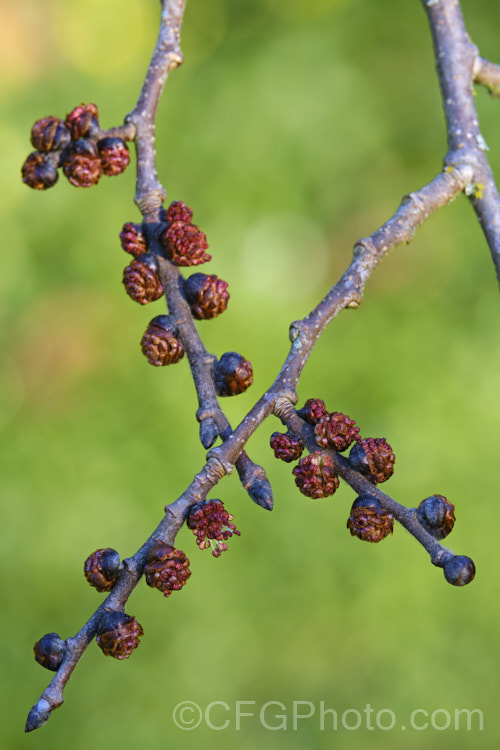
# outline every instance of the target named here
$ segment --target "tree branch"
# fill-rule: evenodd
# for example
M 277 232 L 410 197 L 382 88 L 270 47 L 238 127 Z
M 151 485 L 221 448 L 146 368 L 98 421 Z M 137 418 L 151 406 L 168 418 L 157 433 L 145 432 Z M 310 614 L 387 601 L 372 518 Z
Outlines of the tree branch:
M 187 354 L 199 402 L 198 417 L 203 446 L 209 447 L 219 434 L 223 437 L 231 432 L 231 427 L 218 403 L 211 374 L 214 357 L 208 353 L 199 336 L 188 305 L 181 292 L 182 276 L 174 265 L 164 258 L 164 253 L 154 231 L 161 222 L 161 209 L 167 193 L 157 178 L 155 144 L 155 122 L 158 103 L 168 74 L 182 63 L 183 58 L 180 46 L 180 31 L 186 0 L 164 0 L 158 39 L 138 101 L 132 113 L 127 116 L 126 123 L 132 123 L 136 129 L 137 171 L 137 185 L 135 201 L 143 216 L 149 232 L 149 248 L 156 256 L 159 263 L 159 271 L 169 311 L 178 326 L 181 342 Z M 242 484 L 256 503 L 267 509 L 271 509 L 273 504 L 272 490 L 264 470 L 243 453 L 236 466 Z
M 176 266 L 162 256 L 162 250 L 158 242 L 152 242 L 152 250 L 158 257 L 160 279 L 162 283 L 170 314 L 175 321 L 179 331 L 179 337 L 187 354 L 199 402 L 197 416 L 200 423 L 201 443 L 208 449 L 219 435 L 224 439 L 231 434 L 231 427 L 217 400 L 212 373 L 215 357 L 208 353 L 199 335 L 188 304 L 181 292 L 182 284 L 182 276 Z M 271 486 L 263 468 L 251 461 L 247 454 L 243 451 L 235 463 L 242 484 L 254 502 L 270 511 L 273 506 L 273 496 Z
M 141 577 L 149 549 L 155 541 L 163 541 L 174 546 L 176 534 L 181 527 L 188 508 L 206 498 L 210 490 L 225 474 L 229 474 L 241 455 L 245 444 L 255 431 L 283 400 L 289 404 L 297 402 L 296 390 L 302 370 L 317 340 L 329 321 L 343 309 L 359 306 L 365 284 L 383 256 L 393 247 L 404 242 L 409 242 L 416 228 L 436 209 L 450 202 L 468 183 L 472 172 L 466 164 L 449 173 L 442 173 L 420 190 L 405 197 L 396 213 L 380 229 L 355 245 L 353 262 L 339 281 L 319 304 L 303 321 L 295 322 L 291 327 L 292 345 L 288 356 L 276 380 L 247 415 L 234 432 L 229 434 L 223 444 L 209 452 L 209 460 L 178 500 L 166 507 L 166 514 L 151 536 L 133 557 L 124 561 L 125 569 L 108 597 L 74 638 L 67 639 L 68 652 L 58 672 L 29 714 L 26 731 L 30 731 L 43 725 L 49 718 L 51 711 L 62 704 L 64 687 L 74 668 L 96 633 L 101 619 L 106 611 L 123 610 L 128 599 Z M 351 469 L 346 459 L 336 454 L 334 460 L 339 474 L 358 492 L 370 490 L 380 501 L 427 549 L 433 560 L 443 559 L 443 548 L 420 527 L 413 523 L 409 511 L 398 504 Z M 300 434 L 308 446 L 316 451 L 317 445 L 305 429 L 300 431 L 297 426 L 301 420 L 288 415 L 284 423 Z M 168 279 L 165 271 L 174 268 L 168 261 L 161 261 L 162 281 L 166 282 L 167 295 L 171 284 L 178 289 L 178 280 Z M 184 320 L 182 306 L 179 300 L 173 300 L 170 311 L 177 315 L 177 322 Z M 203 358 L 203 349 L 198 354 Z
M 205 499 L 210 490 L 225 473 L 219 462 L 213 459 L 204 466 L 178 500 L 165 508 L 165 515 L 151 535 L 134 556 L 123 561 L 124 568 L 111 592 L 86 623 L 74 637 L 66 639 L 66 654 L 55 676 L 30 711 L 24 731 L 29 732 L 39 728 L 47 722 L 53 710 L 61 706 L 64 701 L 63 691 L 73 671 L 89 645 L 96 635 L 102 617 L 109 611 L 123 611 L 132 592 L 141 578 L 149 550 L 155 542 L 162 541 L 174 546 L 176 534 L 183 524 L 187 512 L 190 506 Z
M 356 308 L 360 305 L 365 284 L 382 258 L 396 245 L 410 241 L 415 231 L 431 213 L 450 202 L 469 182 L 472 172 L 468 165 L 461 165 L 452 172 L 441 173 L 430 183 L 419 190 L 404 197 L 399 208 L 393 216 L 369 237 L 362 239 L 355 245 L 352 262 L 341 278 L 311 313 L 301 321 L 295 321 L 290 328 L 291 347 L 288 356 L 272 386 L 259 400 L 230 437 L 234 445 L 238 445 L 241 450 L 257 426 L 273 411 L 276 401 L 285 397 L 294 403 L 297 399 L 296 391 L 302 371 L 319 337 L 331 320 L 343 309 Z M 218 455 L 219 448 L 210 450 L 210 455 Z
M 319 337 L 330 321 L 343 309 L 356 308 L 360 305 L 365 284 L 382 258 L 396 245 L 410 241 L 415 231 L 425 219 L 465 190 L 469 194 L 488 241 L 497 270 L 500 275 L 500 201 L 484 150 L 471 91 L 472 81 L 494 80 L 489 64 L 478 63 L 477 51 L 468 39 L 457 0 L 422 0 L 431 24 L 447 125 L 449 147 L 444 168 L 429 184 L 403 198 L 395 214 L 371 235 L 355 243 L 352 261 L 343 275 L 310 314 L 290 327 L 291 350 L 275 380 L 233 432 L 218 403 L 212 380 L 212 357 L 201 342 L 188 305 L 182 294 L 180 272 L 164 256 L 155 235 L 155 229 L 161 222 L 161 209 L 166 194 L 156 174 L 154 138 L 156 108 L 168 73 L 182 61 L 178 38 L 186 0 L 164 0 L 159 37 L 137 105 L 127 117 L 123 132 L 135 138 L 137 153 L 137 188 L 135 200 L 150 231 L 151 249 L 158 259 L 160 274 L 169 310 L 179 328 L 181 341 L 187 353 L 199 400 L 199 421 L 212 419 L 223 443 L 208 452 L 207 461 L 181 496 L 165 508 L 165 515 L 149 538 L 132 557 L 123 561 L 123 569 L 110 594 L 76 635 L 66 641 L 67 650 L 58 671 L 28 715 L 26 732 L 42 726 L 63 700 L 64 688 L 74 668 L 97 632 L 104 613 L 122 610 L 142 575 L 149 550 L 157 540 L 174 545 L 176 536 L 192 506 L 205 499 L 212 488 L 237 465 L 242 483 L 250 491 L 267 493 L 267 480 L 262 468 L 253 464 L 243 451 L 248 439 L 272 412 L 277 415 L 288 428 L 300 436 L 310 450 L 318 450 L 311 428 L 300 419 L 293 408 L 301 373 Z M 339 474 L 357 493 L 370 492 L 424 546 L 434 564 L 442 567 L 452 554 L 427 533 L 416 519 L 415 511 L 402 506 L 352 469 L 349 460 L 334 452 L 329 452 Z
M 477 76 L 479 58 L 477 49 L 469 39 L 458 0 L 422 0 L 431 27 L 438 75 L 446 120 L 449 150 L 444 162 L 451 167 L 464 162 L 474 168 L 473 182 L 467 192 L 480 223 L 489 246 L 499 283 L 500 279 L 500 197 L 485 151 L 488 147 L 480 131 L 472 84 Z
M 454 553 L 447 549 L 421 526 L 414 508 L 409 509 L 399 503 L 382 491 L 365 477 L 353 469 L 348 459 L 334 451 L 322 451 L 327 453 L 333 461 L 337 474 L 359 495 L 370 495 L 377 498 L 380 504 L 411 534 L 415 537 L 429 554 L 434 565 L 444 567 L 445 563 L 453 557 Z M 318 445 L 315 439 L 313 428 L 300 418 L 290 402 L 283 401 L 275 412 L 285 426 L 302 440 L 309 451 L 313 452 L 318 450 Z
M 162 0 L 162 11 L 159 35 L 139 98 L 133 111 L 126 117 L 125 122 L 134 124 L 136 131 L 135 141 L 137 157 L 137 185 L 135 202 L 146 220 L 150 217 L 154 220 L 166 197 L 166 192 L 158 179 L 156 168 L 155 135 L 155 122 L 158 103 L 169 73 L 184 62 L 180 46 L 180 32 L 185 8 L 186 0 Z

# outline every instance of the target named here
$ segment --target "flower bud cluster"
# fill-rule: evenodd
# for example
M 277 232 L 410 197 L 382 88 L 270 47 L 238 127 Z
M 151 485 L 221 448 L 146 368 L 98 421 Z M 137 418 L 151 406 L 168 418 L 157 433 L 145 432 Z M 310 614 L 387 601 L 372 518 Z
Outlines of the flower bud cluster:
M 103 136 L 100 129 L 98 109 L 94 103 L 79 105 L 70 112 L 64 120 L 54 116 L 49 116 L 36 121 L 31 130 L 31 142 L 35 149 L 27 158 L 22 167 L 22 178 L 24 183 L 33 189 L 45 190 L 55 185 L 58 179 L 58 168 L 61 168 L 64 175 L 73 186 L 80 187 L 90 187 L 97 184 L 103 175 L 114 176 L 123 173 L 130 161 L 129 150 L 124 140 L 118 137 Z

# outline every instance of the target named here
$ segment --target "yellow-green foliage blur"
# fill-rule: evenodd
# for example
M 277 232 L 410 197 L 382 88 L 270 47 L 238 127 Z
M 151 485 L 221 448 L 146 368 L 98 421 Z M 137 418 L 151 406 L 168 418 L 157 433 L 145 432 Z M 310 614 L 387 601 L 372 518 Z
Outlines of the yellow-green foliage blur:
M 2 251 L 0 278 L 1 353 L 0 394 L 2 531 L 2 748 L 148 750 L 353 748 L 492 748 L 500 739 L 498 671 L 499 397 L 500 345 L 497 286 L 487 245 L 464 196 L 432 217 L 409 245 L 395 249 L 374 274 L 359 311 L 343 313 L 326 331 L 303 374 L 299 399 L 315 396 L 356 419 L 364 436 L 386 436 L 396 452 L 396 471 L 386 490 L 409 507 L 435 492 L 446 495 L 456 506 L 457 523 L 448 545 L 477 561 L 477 579 L 465 589 L 452 588 L 402 527 L 380 545 L 365 544 L 349 536 L 345 522 L 354 496 L 345 485 L 329 500 L 308 500 L 295 489 L 290 466 L 275 460 L 267 442 L 279 425 L 272 417 L 248 444 L 252 458 L 265 465 L 276 493 L 272 514 L 251 503 L 234 476 L 223 481 L 212 496 L 222 497 L 242 533 L 219 559 L 197 549 L 192 533 L 183 528 L 177 543 L 190 557 L 193 575 L 185 589 L 167 600 L 141 583 L 128 604 L 146 631 L 141 646 L 127 663 L 106 659 L 93 643 L 67 686 L 66 703 L 37 734 L 22 736 L 26 713 L 52 676 L 33 661 L 31 646 L 44 632 L 75 633 L 102 599 L 82 578 L 83 560 L 97 547 L 112 546 L 124 557 L 134 553 L 204 461 L 195 415 L 197 405 L 186 361 L 167 369 L 150 367 L 140 353 L 139 340 L 150 318 L 165 311 L 161 301 L 142 309 L 127 297 L 120 282 L 126 259 L 117 237 L 123 223 L 140 218 L 133 203 L 134 168 L 89 190 L 75 189 L 63 178 L 45 194 L 29 190 L 19 179 L 33 121 L 45 115 L 65 116 L 79 102 L 97 102 L 103 127 L 115 126 L 133 108 L 157 33 L 158 0 L 3 0 L 0 8 Z M 183 33 L 184 65 L 170 77 L 158 112 L 158 171 L 170 199 L 187 201 L 209 240 L 213 261 L 202 269 L 228 280 L 231 299 L 226 314 L 198 326 L 210 352 L 238 350 L 254 363 L 254 386 L 244 394 L 222 404 L 236 424 L 275 377 L 287 352 L 289 322 L 306 314 L 347 266 L 354 241 L 376 229 L 395 210 L 402 195 L 423 185 L 440 169 L 446 141 L 427 21 L 418 0 L 188 0 Z M 485 57 L 500 60 L 500 7 L 497 2 L 463 0 L 469 31 Z M 493 167 L 500 176 L 500 103 L 478 89 L 477 104 Z M 208 721 L 190 732 L 175 727 L 171 712 L 179 701 L 194 701 L 204 709 L 217 700 Z M 413 730 L 408 719 L 417 708 L 432 714 L 439 729 Z M 454 710 L 481 709 L 485 729 L 463 721 L 455 731 Z M 293 701 L 311 701 L 316 714 L 293 725 Z M 378 729 L 374 715 L 388 708 L 398 719 L 393 730 Z M 239 710 L 256 713 L 236 728 L 235 701 L 251 701 Z M 320 706 L 339 712 L 336 732 L 329 717 L 321 729 Z M 373 707 L 372 730 L 366 726 L 366 705 Z M 379 717 L 383 727 L 392 723 L 387 712 Z

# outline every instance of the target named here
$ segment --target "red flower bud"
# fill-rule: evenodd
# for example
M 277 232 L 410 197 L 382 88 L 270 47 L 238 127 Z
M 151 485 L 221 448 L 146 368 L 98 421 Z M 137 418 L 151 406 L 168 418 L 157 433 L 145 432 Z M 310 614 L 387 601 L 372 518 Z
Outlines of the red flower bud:
M 124 269 L 123 278 L 123 283 L 128 295 L 135 301 L 142 305 L 149 303 L 158 299 L 163 295 L 163 289 L 156 268 L 156 264 L 152 255 L 146 254 L 135 259 Z
M 142 229 L 142 225 L 129 222 L 124 224 L 119 236 L 123 250 L 135 257 L 147 253 L 147 248 L 146 239 Z
M 141 340 L 141 348 L 144 355 L 152 366 L 164 366 L 177 363 L 181 360 L 184 355 L 184 350 L 180 341 L 177 337 L 177 330 L 168 315 L 161 315 L 155 317 L 150 323 Z
M 97 639 L 97 643 L 105 655 L 121 660 L 129 658 L 134 649 L 138 647 L 140 638 L 143 634 L 143 628 L 133 616 L 127 615 L 123 612 L 112 611 L 105 614 L 100 624 Z
M 355 501 L 352 506 L 350 516 L 347 522 L 347 526 L 352 536 L 357 536 L 360 540 L 376 543 L 381 541 L 389 535 L 393 533 L 393 516 L 383 508 L 376 498 L 369 495 L 361 495 Z
M 197 226 L 180 221 L 174 221 L 160 236 L 160 241 L 166 251 L 171 262 L 178 266 L 196 266 L 202 264 L 211 260 L 211 255 L 205 252 L 208 247 L 205 235 Z
M 253 370 L 250 362 L 237 352 L 226 352 L 215 365 L 214 370 L 214 380 L 216 392 L 220 396 L 232 396 L 237 395 L 247 390 L 253 382 Z
M 90 187 L 98 183 L 102 174 L 102 168 L 101 163 L 96 145 L 92 140 L 83 138 L 74 142 L 63 152 L 62 159 L 62 164 L 63 172 L 71 184 L 77 187 Z
M 187 205 L 180 201 L 175 201 L 171 203 L 166 211 L 166 218 L 170 224 L 179 221 L 189 224 L 192 222 L 193 212 Z
M 157 542 L 150 550 L 148 554 L 148 560 L 144 570 L 147 585 L 158 588 L 163 593 L 165 597 L 169 597 L 173 592 L 182 588 L 189 579 L 191 574 L 189 567 L 189 561 L 184 552 L 162 542 Z
M 60 150 L 64 148 L 69 144 L 70 138 L 70 134 L 63 121 L 56 117 L 51 116 L 41 119 L 34 123 L 31 132 L 31 142 L 36 150 L 43 152 L 48 152 Z
M 120 138 L 107 137 L 98 141 L 97 146 L 101 162 L 103 173 L 108 176 L 115 176 L 122 173 L 126 168 L 130 161 L 130 157 L 129 150 L 126 143 Z
M 295 477 L 295 482 L 302 494 L 315 499 L 322 498 L 333 495 L 339 486 L 339 478 L 335 471 L 335 467 L 333 461 L 328 454 L 318 451 L 301 458 L 298 465 L 292 470 Z
M 32 189 L 43 190 L 48 189 L 55 185 L 58 179 L 58 172 L 56 167 L 48 156 L 37 151 L 31 153 L 27 158 L 22 167 L 22 182 Z
M 300 440 L 290 433 L 283 434 L 278 432 L 274 432 L 271 437 L 270 441 L 270 445 L 274 452 L 275 457 L 288 463 L 299 459 L 302 454 L 304 446 L 301 440 Z
M 324 416 L 319 419 L 314 428 L 316 441 L 321 447 L 330 448 L 340 452 L 346 450 L 352 442 L 360 439 L 359 430 L 354 421 L 347 416 L 340 412 L 334 412 Z
M 95 104 L 91 103 L 87 105 L 82 104 L 73 109 L 67 116 L 65 122 L 66 127 L 69 129 L 72 139 L 76 140 L 94 135 L 99 128 L 98 110 Z
M 323 417 L 329 414 L 324 402 L 320 399 L 313 398 L 306 401 L 305 404 L 297 413 L 300 417 L 313 426 Z
M 188 278 L 185 282 L 185 291 L 187 300 L 190 306 L 194 318 L 200 320 L 211 319 L 216 317 L 227 309 L 228 300 L 230 295 L 227 290 L 228 283 L 214 275 L 208 275 L 201 273 L 195 273 Z
M 352 467 L 357 471 L 368 476 L 373 482 L 378 483 L 384 482 L 392 476 L 394 468 L 395 457 L 391 447 L 384 438 L 365 438 L 354 445 L 350 452 L 349 457 Z

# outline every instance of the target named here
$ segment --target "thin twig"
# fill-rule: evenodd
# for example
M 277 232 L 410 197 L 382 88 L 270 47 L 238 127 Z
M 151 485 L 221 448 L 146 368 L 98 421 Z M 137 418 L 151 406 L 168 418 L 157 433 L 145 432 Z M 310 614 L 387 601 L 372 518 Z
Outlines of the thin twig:
M 403 198 L 400 206 L 393 216 L 369 237 L 362 239 L 355 245 L 353 260 L 341 278 L 309 315 L 301 321 L 295 321 L 290 328 L 291 347 L 288 356 L 272 386 L 258 401 L 229 438 L 233 445 L 238 445 L 241 451 L 258 424 L 273 411 L 276 401 L 284 397 L 295 403 L 297 399 L 296 391 L 302 371 L 319 337 L 331 320 L 343 309 L 357 308 L 361 303 L 364 287 L 368 279 L 382 258 L 396 245 L 410 241 L 415 231 L 431 213 L 448 203 L 466 187 L 473 172 L 468 165 L 460 165 L 452 172 L 443 172 L 421 189 Z M 218 456 L 222 448 L 217 448 L 210 450 L 210 455 Z
M 133 122 L 126 122 L 125 124 L 107 129 L 100 129 L 96 131 L 95 138 L 98 140 L 109 137 L 114 138 L 119 138 L 125 141 L 134 141 L 136 137 L 136 128 Z
M 500 65 L 493 63 L 477 55 L 475 62 L 473 72 L 475 82 L 484 86 L 488 89 L 492 97 L 500 97 Z
M 176 266 L 160 255 L 162 249 L 153 241 L 152 250 L 157 253 L 160 278 L 167 301 L 169 312 L 178 327 L 180 339 L 187 354 L 199 402 L 197 416 L 200 423 L 200 435 L 205 447 L 210 447 L 219 434 L 223 440 L 232 433 L 231 427 L 217 400 L 212 373 L 215 357 L 208 353 L 199 335 L 188 304 L 182 293 L 182 276 Z M 236 460 L 236 467 L 242 484 L 254 502 L 268 510 L 273 508 L 273 496 L 270 483 L 263 468 L 252 461 L 244 451 Z M 203 439 L 208 424 L 213 430 L 208 441 Z
M 55 676 L 30 711 L 27 719 L 25 731 L 29 732 L 39 728 L 47 722 L 53 710 L 61 706 L 64 701 L 63 692 L 71 674 L 87 648 L 96 635 L 101 620 L 105 613 L 111 611 L 123 611 L 130 595 L 141 578 L 149 549 L 157 541 L 163 541 L 174 546 L 176 534 L 183 524 L 186 513 L 190 506 L 206 498 L 209 491 L 225 473 L 220 464 L 212 458 L 201 470 L 178 500 L 165 508 L 165 515 L 155 530 L 134 556 L 123 561 L 124 568 L 112 591 L 76 635 L 66 640 L 66 650 L 64 658 Z
M 139 98 L 134 109 L 126 118 L 126 123 L 131 123 L 136 127 L 137 176 L 137 185 L 135 202 L 146 220 L 158 221 L 158 212 L 166 197 L 166 191 L 159 181 L 156 170 L 155 127 L 156 114 L 159 100 L 169 73 L 184 62 L 180 46 L 180 32 L 185 8 L 186 0 L 162 0 L 162 11 L 159 35 Z
M 376 486 L 365 477 L 353 469 L 348 459 L 334 451 L 321 449 L 331 457 L 337 473 L 358 495 L 367 494 L 377 498 L 379 502 L 409 533 L 413 535 L 428 553 L 433 564 L 443 568 L 445 563 L 455 555 L 440 543 L 423 528 L 417 517 L 416 509 L 403 506 Z M 318 451 L 318 445 L 315 439 L 313 428 L 301 419 L 291 404 L 281 403 L 277 416 L 287 428 L 300 438 L 310 452 Z
M 143 216 L 146 224 L 154 228 L 161 222 L 161 210 L 167 192 L 158 180 L 156 169 L 155 136 L 155 122 L 158 103 L 168 74 L 182 63 L 183 58 L 180 46 L 180 31 L 186 0 L 163 0 L 160 28 L 157 42 L 138 101 L 132 113 L 127 116 L 126 123 L 132 124 L 136 128 L 137 180 L 135 201 Z M 218 403 L 211 374 L 214 357 L 208 353 L 199 336 L 188 305 L 180 292 L 182 277 L 177 268 L 164 258 L 162 249 L 152 230 L 149 250 L 156 255 L 160 264 L 160 274 L 169 310 L 179 329 L 180 339 L 188 358 L 199 402 L 198 418 L 205 447 L 213 442 L 218 434 L 223 437 L 231 431 L 230 425 Z M 243 486 L 254 501 L 266 509 L 272 509 L 273 499 L 271 486 L 263 468 L 253 462 L 247 455 L 243 454 L 237 463 L 237 470 Z

